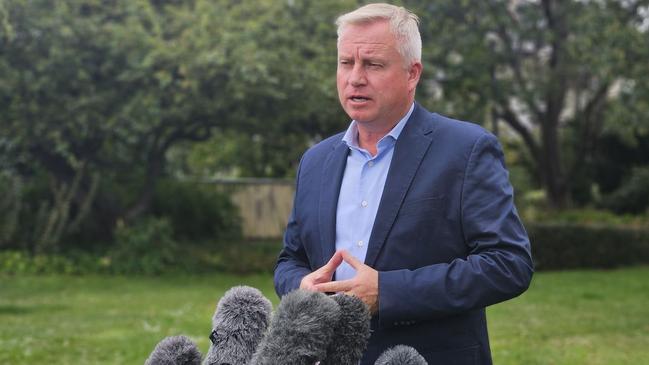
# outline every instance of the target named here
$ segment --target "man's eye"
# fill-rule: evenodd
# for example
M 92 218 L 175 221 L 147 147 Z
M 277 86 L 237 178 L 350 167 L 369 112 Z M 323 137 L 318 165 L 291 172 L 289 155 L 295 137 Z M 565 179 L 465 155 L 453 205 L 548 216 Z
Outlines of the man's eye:
M 351 63 L 351 61 L 347 60 L 341 60 L 339 61 L 340 65 L 350 65 Z
M 371 63 L 368 65 L 372 68 L 382 68 L 382 64 L 378 63 Z

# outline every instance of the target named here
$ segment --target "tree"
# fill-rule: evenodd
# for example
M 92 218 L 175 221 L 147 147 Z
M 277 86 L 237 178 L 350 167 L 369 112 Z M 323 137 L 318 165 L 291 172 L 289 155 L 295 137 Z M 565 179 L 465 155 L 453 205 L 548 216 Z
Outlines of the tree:
M 323 137 L 343 129 L 348 121 L 339 105 L 335 88 L 336 36 L 333 21 L 337 15 L 352 7 L 351 1 L 310 2 L 306 1 L 258 1 L 239 3 L 230 7 L 229 17 L 223 20 L 223 26 L 230 31 L 233 64 L 229 65 L 233 76 L 238 82 L 234 95 L 236 103 L 229 118 L 237 117 L 236 127 L 221 131 L 208 142 L 193 145 L 188 157 L 183 145 L 178 152 L 181 173 L 194 175 L 226 174 L 231 176 L 284 177 L 293 175 L 302 152 L 311 144 Z M 218 14 L 207 14 L 210 19 L 218 18 Z
M 260 161 L 270 166 L 269 175 L 287 175 L 297 161 L 297 153 L 320 133 L 337 127 L 342 118 L 336 102 L 332 68 L 335 64 L 335 53 L 320 47 L 326 43 L 333 45 L 335 41 L 328 18 L 321 18 L 322 14 L 332 14 L 343 2 L 320 3 L 260 1 L 236 3 L 224 0 L 167 1 L 119 0 L 102 2 L 83 0 L 53 2 L 44 0 L 7 0 L 0 9 L 0 147 L 0 169 L 38 191 L 35 206 L 26 206 L 23 210 L 40 229 L 29 238 L 37 250 L 49 250 L 64 235 L 79 227 L 90 210 L 95 225 L 101 227 L 102 236 L 109 237 L 117 220 L 136 220 L 148 210 L 157 181 L 165 172 L 169 154 L 175 146 L 207 140 L 215 133 L 246 135 L 256 134 L 266 151 L 277 146 L 289 146 L 276 157 Z
M 537 177 L 553 207 L 563 207 L 570 203 L 572 185 L 592 162 L 598 138 L 604 130 L 608 111 L 621 102 L 620 87 L 628 81 L 646 83 L 649 60 L 647 31 L 648 1 L 629 1 L 487 0 L 483 1 L 444 1 L 428 2 L 410 1 L 406 3 L 418 9 L 423 18 L 422 31 L 426 48 L 425 65 L 431 72 L 426 73 L 423 83 L 427 92 L 434 97 L 429 102 L 434 108 L 469 119 L 490 120 L 507 124 L 525 143 Z

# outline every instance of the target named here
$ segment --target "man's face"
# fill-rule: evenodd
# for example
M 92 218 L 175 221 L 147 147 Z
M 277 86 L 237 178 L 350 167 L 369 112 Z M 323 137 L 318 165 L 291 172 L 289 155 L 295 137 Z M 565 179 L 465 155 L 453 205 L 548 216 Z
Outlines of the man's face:
M 396 38 L 391 34 L 388 21 L 380 21 L 367 24 L 351 25 L 346 26 L 340 36 L 338 48 L 337 87 L 340 102 L 343 108 L 350 117 L 365 126 L 379 128 L 392 127 L 407 111 L 414 99 L 414 92 L 421 70 L 421 64 L 417 62 L 413 66 L 407 67 L 397 49 Z

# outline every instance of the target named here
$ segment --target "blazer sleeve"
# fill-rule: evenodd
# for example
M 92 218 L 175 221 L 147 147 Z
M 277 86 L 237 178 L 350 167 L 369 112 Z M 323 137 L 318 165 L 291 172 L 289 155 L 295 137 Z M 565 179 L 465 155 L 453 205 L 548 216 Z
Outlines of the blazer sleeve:
M 300 238 L 300 225 L 297 219 L 298 192 L 299 186 L 299 178 L 301 170 L 302 162 L 301 162 L 297 172 L 296 185 L 296 189 L 292 211 L 289 217 L 283 240 L 283 247 L 278 257 L 274 272 L 274 284 L 277 295 L 281 297 L 289 292 L 298 288 L 303 277 L 312 271 L 302 242 Z
M 466 257 L 459 257 L 447 263 L 439 263 L 413 270 L 379 271 L 379 322 L 382 327 L 391 327 L 398 323 L 414 323 L 481 308 L 518 296 L 529 287 L 533 271 L 529 238 L 517 214 L 513 200 L 513 189 L 509 181 L 502 150 L 495 136 L 485 133 L 475 140 L 466 165 L 460 199 L 463 239 L 469 253 Z

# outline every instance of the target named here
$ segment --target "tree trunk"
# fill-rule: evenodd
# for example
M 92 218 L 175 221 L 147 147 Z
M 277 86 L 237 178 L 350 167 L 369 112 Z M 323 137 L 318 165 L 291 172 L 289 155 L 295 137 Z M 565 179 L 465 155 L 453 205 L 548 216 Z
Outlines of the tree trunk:
M 542 125 L 542 152 L 540 159 L 537 163 L 538 168 L 540 168 L 539 175 L 546 190 L 548 203 L 552 208 L 559 209 L 564 208 L 568 205 L 569 197 L 566 180 L 562 167 L 562 163 L 560 155 L 560 150 L 557 121 L 545 121 Z
M 568 78 L 565 60 L 566 54 L 564 43 L 568 33 L 561 9 L 561 3 L 550 0 L 543 0 L 542 4 L 551 34 L 551 51 L 548 64 L 549 68 L 549 83 L 545 92 L 545 111 L 540 117 L 542 145 L 541 164 L 538 165 L 544 170 L 544 185 L 546 189 L 548 202 L 552 208 L 562 209 L 568 205 L 569 199 L 565 173 L 562 168 L 562 162 L 560 154 L 559 123 L 565 102 Z

